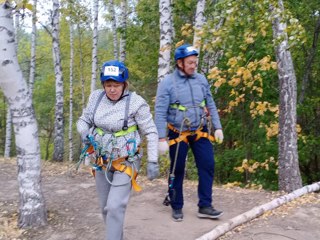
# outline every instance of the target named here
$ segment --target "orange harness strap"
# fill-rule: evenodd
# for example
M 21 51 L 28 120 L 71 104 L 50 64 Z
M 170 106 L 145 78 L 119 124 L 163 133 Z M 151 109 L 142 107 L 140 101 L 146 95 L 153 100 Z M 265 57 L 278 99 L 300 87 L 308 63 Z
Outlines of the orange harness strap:
M 202 137 L 206 138 L 213 142 L 214 141 L 214 137 L 210 135 L 206 132 L 201 132 L 202 128 L 200 128 L 195 131 L 189 131 L 189 130 L 181 132 L 178 138 L 173 139 L 169 141 L 169 146 L 176 144 L 182 141 L 183 141 L 186 143 L 188 143 L 188 139 L 187 138 L 188 136 L 197 135 L 195 141 L 199 140 Z M 175 133 L 179 133 L 179 131 L 170 124 L 168 124 L 168 129 L 169 129 L 175 132 Z
M 126 173 L 131 179 L 132 186 L 134 190 L 138 192 L 142 190 L 142 189 L 138 184 L 136 181 L 137 175 L 138 175 L 137 171 L 133 171 L 132 168 L 133 167 L 129 167 L 126 165 L 124 163 L 127 158 L 128 157 L 122 157 L 112 161 L 112 170 Z M 106 165 L 105 165 L 109 160 L 110 159 L 104 160 L 101 158 L 103 157 L 99 157 L 96 161 L 97 166 L 101 166 L 103 170 L 106 170 Z M 90 169 L 94 177 L 95 175 L 95 171 L 94 169 Z

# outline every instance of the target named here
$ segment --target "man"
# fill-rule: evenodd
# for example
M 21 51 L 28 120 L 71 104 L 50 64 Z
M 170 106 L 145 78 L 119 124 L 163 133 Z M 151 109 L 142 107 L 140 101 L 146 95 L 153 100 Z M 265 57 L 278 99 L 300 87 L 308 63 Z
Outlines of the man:
M 224 213 L 213 208 L 212 203 L 212 188 L 214 177 L 214 158 L 213 147 L 210 140 L 214 140 L 212 136 L 208 134 L 211 124 L 215 130 L 214 134 L 215 140 L 220 144 L 223 140 L 223 133 L 217 109 L 211 93 L 207 79 L 203 75 L 196 73 L 198 54 L 197 50 L 190 45 L 186 44 L 177 48 L 175 52 L 176 69 L 170 74 L 166 76 L 164 80 L 160 82 L 157 91 L 155 107 L 155 122 L 158 130 L 159 138 L 159 153 L 162 154 L 169 150 L 170 158 L 171 162 L 168 194 L 172 211 L 172 218 L 176 221 L 183 221 L 183 181 L 185 173 L 185 166 L 187 153 L 190 146 L 194 155 L 199 177 L 198 190 L 198 217 L 203 218 L 218 218 Z M 206 121 L 211 118 L 210 122 Z M 168 136 L 169 145 L 167 141 Z

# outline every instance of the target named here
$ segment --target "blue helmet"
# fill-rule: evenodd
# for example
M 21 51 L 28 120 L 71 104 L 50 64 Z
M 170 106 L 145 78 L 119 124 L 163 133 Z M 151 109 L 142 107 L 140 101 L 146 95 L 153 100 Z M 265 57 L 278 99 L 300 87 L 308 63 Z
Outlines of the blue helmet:
M 100 77 L 101 82 L 112 80 L 119 82 L 124 82 L 128 79 L 129 75 L 127 67 L 121 62 L 116 60 L 112 60 L 104 63 L 102 66 Z
M 182 45 L 177 48 L 176 48 L 174 57 L 176 61 L 179 59 L 180 59 L 193 55 L 198 56 L 199 53 L 198 53 L 197 49 L 192 46 L 189 44 L 185 44 L 183 45 Z

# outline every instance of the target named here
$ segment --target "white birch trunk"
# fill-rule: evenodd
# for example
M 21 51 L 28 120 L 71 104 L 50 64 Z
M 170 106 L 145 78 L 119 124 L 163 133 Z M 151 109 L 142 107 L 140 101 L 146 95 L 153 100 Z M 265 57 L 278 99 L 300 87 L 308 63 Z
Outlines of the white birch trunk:
M 225 223 L 221 224 L 217 226 L 211 231 L 196 239 L 197 240 L 214 240 L 235 228 L 236 227 L 247 222 L 251 221 L 251 220 L 260 216 L 266 212 L 274 209 L 299 197 L 305 194 L 312 192 L 318 191 L 320 188 L 320 181 L 311 185 L 306 186 L 288 194 L 273 200 L 265 204 L 255 207 L 252 209 L 229 220 Z
M 82 34 L 80 24 L 77 24 L 77 28 L 79 44 L 80 66 L 80 70 L 79 68 L 80 74 L 81 90 L 81 94 L 82 98 L 81 99 L 82 109 L 86 108 L 85 107 L 85 90 L 84 92 L 85 86 L 83 70 L 83 60 L 82 43 Z
M 173 17 L 172 10 L 172 6 L 174 6 L 175 2 L 174 4 L 174 0 L 169 1 L 171 2 L 171 14 L 170 19 L 171 23 L 170 21 L 171 27 L 171 40 L 172 38 L 171 42 L 172 44 L 173 39 L 175 39 L 176 34 L 175 30 Z
M 161 82 L 166 75 L 170 72 L 170 58 L 172 39 L 172 10 L 171 1 L 169 0 L 160 0 L 159 3 L 160 25 L 160 47 L 159 51 L 158 68 L 158 82 Z
M 73 121 L 73 77 L 74 57 L 74 48 L 73 29 L 73 25 L 70 19 L 70 27 L 69 25 L 70 31 L 70 73 L 69 77 L 70 81 L 69 92 L 70 97 L 69 100 L 69 161 L 72 162 L 73 158 L 73 127 L 72 129 L 73 123 L 72 125 Z
M 109 9 L 111 17 L 112 30 L 113 36 L 113 49 L 114 59 L 118 59 L 118 42 L 117 29 L 116 18 L 114 6 L 114 2 L 113 0 L 109 0 Z
M 5 146 L 4 157 L 7 158 L 11 157 L 10 156 L 12 139 L 12 119 L 11 114 L 10 107 L 9 104 L 7 108 L 6 121 L 6 127 Z M 19 39 L 20 21 L 20 13 L 18 12 L 14 15 L 15 19 L 14 22 L 15 28 L 14 26 L 15 36 L 15 49 L 17 55 L 18 49 Z
M 10 156 L 11 146 L 12 128 L 12 120 L 10 108 L 9 104 L 7 104 L 6 122 L 6 128 L 5 145 L 4 156 L 5 158 L 9 158 Z
M 54 147 L 53 160 L 58 161 L 63 161 L 64 149 L 64 130 L 63 107 L 64 103 L 63 96 L 63 78 L 61 62 L 60 38 L 59 36 L 60 32 L 59 19 L 60 14 L 59 11 L 59 0 L 53 0 L 53 4 L 52 27 L 52 41 L 53 47 L 52 49 L 53 53 L 54 65 L 55 77 L 56 81 L 55 82 L 56 93 L 55 116 L 55 120 L 54 143 Z
M 12 8 L 6 3 L 0 3 L 0 73 L 0 86 L 3 91 L 11 110 L 12 117 L 12 121 L 14 128 L 15 138 L 17 153 L 18 175 L 19 193 L 19 213 L 18 226 L 22 228 L 44 226 L 47 222 L 45 203 L 41 187 L 41 171 L 40 148 L 37 122 L 35 116 L 31 97 L 29 93 L 27 84 L 22 74 L 18 61 L 15 48 L 14 31 L 12 17 Z
M 282 0 L 278 0 L 279 7 L 277 8 L 271 6 L 272 13 L 274 14 L 273 24 L 273 38 L 280 43 L 276 46 L 276 55 L 278 71 L 279 85 L 279 96 L 280 100 L 279 107 L 279 130 L 278 143 L 279 155 L 278 160 L 279 164 L 278 168 L 279 178 L 279 189 L 288 192 L 301 188 L 302 182 L 299 168 L 297 142 L 296 121 L 297 87 L 296 78 L 291 54 L 289 49 L 287 32 L 285 32 L 287 27 L 285 22 L 281 18 L 281 14 L 285 13 Z
M 29 91 L 32 98 L 33 95 L 34 84 L 35 78 L 36 58 L 36 38 L 37 30 L 36 26 L 37 16 L 37 0 L 34 0 L 33 2 L 32 15 L 32 23 L 31 42 L 31 58 L 30 63 L 29 82 Z
M 126 0 L 122 0 L 120 4 L 121 5 L 120 8 L 122 12 L 120 15 L 121 16 L 120 19 L 120 45 L 119 49 L 120 55 L 120 60 L 121 62 L 125 62 L 126 58 L 126 34 L 127 16 L 127 2 Z
M 206 1 L 204 0 L 198 0 L 196 11 L 195 19 L 194 30 L 193 46 L 197 49 L 199 53 L 199 57 L 200 57 L 201 39 L 200 35 L 199 37 L 199 32 L 202 28 L 202 27 L 205 22 L 204 12 L 205 8 Z
M 96 89 L 97 71 L 98 67 L 97 66 L 98 62 L 97 59 L 97 53 L 98 35 L 98 16 L 99 0 L 94 0 L 93 3 L 93 29 L 92 56 L 92 67 L 91 86 L 91 92 L 92 92 Z

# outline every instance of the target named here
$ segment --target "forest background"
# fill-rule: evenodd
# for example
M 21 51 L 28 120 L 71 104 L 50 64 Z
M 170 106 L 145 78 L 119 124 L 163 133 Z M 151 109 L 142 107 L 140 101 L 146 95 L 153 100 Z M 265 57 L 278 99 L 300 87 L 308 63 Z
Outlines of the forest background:
M 279 40 L 273 38 L 269 1 L 242 1 L 221 0 L 207 2 L 204 13 L 206 21 L 201 33 L 202 45 L 199 61 L 199 71 L 206 75 L 211 85 L 214 98 L 219 109 L 225 137 L 223 144 L 215 146 L 215 182 L 251 187 L 270 189 L 278 189 L 277 163 L 278 159 L 278 126 L 279 84 L 275 60 L 275 47 Z M 299 163 L 303 184 L 310 184 L 320 179 L 320 145 L 320 91 L 319 87 L 320 65 L 319 43 L 320 23 L 320 2 L 316 0 L 304 1 L 286 0 L 284 16 L 286 20 L 290 46 L 297 82 L 297 120 Z M 80 1 L 74 1 L 70 8 L 70 1 L 61 1 L 60 34 L 61 62 L 64 81 L 64 131 L 69 132 L 70 83 L 68 79 L 70 74 L 70 32 L 69 23 L 71 18 L 74 26 L 74 56 L 73 89 L 72 154 L 72 161 L 77 163 L 82 146 L 80 138 L 75 128 L 75 120 L 79 117 L 91 91 L 92 67 L 92 21 L 91 5 Z M 128 2 L 127 21 L 125 26 L 116 26 L 116 34 L 120 35 L 125 32 L 126 38 L 125 62 L 130 72 L 130 88 L 146 98 L 153 109 L 158 80 L 159 33 L 159 1 L 142 0 Z M 52 37 L 50 33 L 50 21 L 42 22 L 37 32 L 36 63 L 33 102 L 38 123 L 42 159 L 56 161 L 53 157 L 54 145 L 55 97 L 56 99 L 54 62 L 52 55 Z M 194 35 L 194 24 L 197 1 L 189 0 L 175 0 L 172 5 L 173 27 L 174 35 L 172 45 L 172 51 L 181 41 L 192 43 Z M 110 1 L 100 1 L 100 13 L 97 51 L 98 67 L 106 60 L 115 59 L 114 34 L 110 9 Z M 19 62 L 26 80 L 30 73 L 31 37 L 30 31 L 21 24 L 17 32 Z M 6 136 L 6 122 L 7 104 L 1 91 L 0 114 L 0 136 Z M 190 154 L 188 161 L 186 177 L 190 179 L 196 179 L 196 170 Z M 64 134 L 64 161 L 70 161 L 68 144 L 70 140 L 68 134 Z M 167 175 L 168 159 L 161 158 L 161 171 L 163 176 Z M 5 137 L 0 139 L 0 156 L 5 153 Z M 114 1 L 112 5 L 117 13 L 121 8 L 121 1 Z M 13 133 L 10 156 L 16 155 Z M 100 87 L 98 69 L 96 87 Z M 170 68 L 174 67 L 173 60 Z

